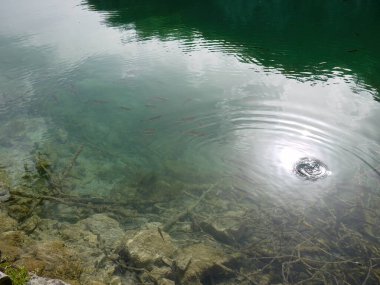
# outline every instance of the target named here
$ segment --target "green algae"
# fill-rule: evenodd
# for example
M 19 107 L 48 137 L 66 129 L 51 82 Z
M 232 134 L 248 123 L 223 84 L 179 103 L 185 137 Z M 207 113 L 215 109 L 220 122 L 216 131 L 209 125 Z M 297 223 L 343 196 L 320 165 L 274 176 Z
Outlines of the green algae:
M 28 271 L 23 267 L 16 266 L 5 257 L 1 258 L 0 265 L 0 271 L 4 272 L 5 274 L 9 276 L 12 281 L 13 285 L 25 285 L 28 281 L 30 278 Z

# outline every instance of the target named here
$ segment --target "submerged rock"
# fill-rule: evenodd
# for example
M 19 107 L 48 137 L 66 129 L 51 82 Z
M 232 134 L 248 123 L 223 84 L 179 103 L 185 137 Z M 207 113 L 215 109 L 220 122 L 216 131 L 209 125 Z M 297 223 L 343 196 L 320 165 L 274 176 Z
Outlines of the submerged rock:
M 95 214 L 90 217 L 85 219 L 78 222 L 77 225 L 91 232 L 92 234 L 101 239 L 104 244 L 105 250 L 109 251 L 113 250 L 119 243 L 124 236 L 125 232 L 121 228 L 119 222 L 105 214 Z
M 0 204 L 1 202 L 5 202 L 7 201 L 11 198 L 10 191 L 9 187 L 2 181 L 0 181 Z
M 10 217 L 6 214 L 2 212 L 0 212 L 0 233 L 6 232 L 8 231 L 15 230 L 17 227 L 17 221 L 14 219 Z
M 158 280 L 157 284 L 160 285 L 175 285 L 175 282 L 171 280 L 164 278 L 162 278 Z
M 241 218 L 245 216 L 243 211 L 229 211 L 220 216 L 210 218 L 206 220 L 199 220 L 198 225 L 202 231 L 206 232 L 210 235 L 216 240 L 225 244 L 233 244 L 244 238 L 246 233 L 244 220 Z
M 124 261 L 135 266 L 140 267 L 144 267 L 155 263 L 163 258 L 169 258 L 173 257 L 177 250 L 177 248 L 173 243 L 170 236 L 166 233 L 157 229 L 159 228 L 153 228 L 136 232 L 129 238 L 124 242 L 120 255 L 126 259 Z
M 2 255 L 7 257 L 10 260 L 14 260 L 19 258 L 22 253 L 22 247 L 24 243 L 27 238 L 23 231 L 16 231 L 10 230 L 12 231 L 1 232 L 0 235 L 0 248 Z
M 120 264 L 125 264 L 128 271 L 128 267 L 138 270 L 139 280 L 148 283 L 167 285 L 172 284 L 204 284 L 204 280 L 231 276 L 231 270 L 224 265 L 231 261 L 234 257 L 226 252 L 214 242 L 192 244 L 182 249 L 176 246 L 170 235 L 155 226 L 129 233 L 119 253 Z
M 218 248 L 210 245 L 199 243 L 200 244 L 195 244 L 185 248 L 177 258 L 177 266 L 183 271 L 182 283 L 187 284 L 202 284 L 202 279 L 208 276 L 224 276 L 230 273 L 224 271 L 221 265 L 228 261 L 225 252 Z
M 41 220 L 40 224 L 34 234 L 38 236 L 41 240 L 51 240 L 53 237 L 65 245 L 65 249 L 75 252 L 74 261 L 80 262 L 80 266 L 83 270 L 78 278 L 80 284 L 92 284 L 96 285 L 105 284 L 109 284 L 115 271 L 116 264 L 110 257 L 124 238 L 125 233 L 121 228 L 119 223 L 105 214 L 95 214 L 85 219 L 80 220 L 76 223 L 59 223 L 53 220 Z M 71 282 L 72 279 L 59 276 L 51 276 L 47 276 L 69 281 Z
M 30 208 L 26 205 L 19 204 L 15 204 L 8 207 L 8 214 L 13 218 L 19 221 L 20 221 L 24 219 L 28 216 Z
M 76 280 L 79 280 L 84 268 L 76 252 L 68 247 L 64 242 L 57 240 L 51 240 L 30 245 L 25 249 L 26 253 L 20 257 L 21 258 L 14 263 L 18 266 L 23 266 L 30 272 L 34 272 L 40 275 L 46 276 L 50 278 L 55 278 L 69 281 L 72 284 L 78 284 Z M 41 283 L 44 284 L 51 284 L 49 283 Z
M 24 231 L 28 234 L 30 234 L 36 229 L 39 224 L 41 219 L 36 215 L 32 215 L 31 217 L 27 219 L 24 223 L 20 225 L 20 229 Z
M 71 285 L 67 283 L 66 283 L 61 280 L 57 279 L 52 279 L 36 276 L 34 275 L 27 283 L 26 285 Z
M 9 231 L 1 233 L 0 234 L 0 239 L 4 241 L 8 241 L 8 243 L 12 245 L 21 247 L 24 242 L 27 238 L 27 237 L 23 231 Z

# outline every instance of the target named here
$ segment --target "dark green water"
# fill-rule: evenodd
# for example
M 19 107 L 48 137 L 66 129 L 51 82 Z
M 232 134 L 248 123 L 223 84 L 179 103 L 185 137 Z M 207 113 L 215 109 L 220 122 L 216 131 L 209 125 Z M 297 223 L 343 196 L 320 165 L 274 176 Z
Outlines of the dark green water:
M 71 192 L 110 198 L 119 184 L 136 185 L 151 177 L 164 181 L 167 188 L 190 184 L 215 183 L 229 189 L 237 189 L 254 198 L 260 205 L 260 199 L 291 209 L 295 207 L 307 208 L 333 193 L 340 193 L 348 200 L 355 200 L 365 190 L 378 197 L 380 177 L 380 1 L 232 1 L 224 0 L 202 1 L 123 1 L 119 0 L 17 1 L 3 0 L 0 11 L 0 162 L 12 175 L 16 183 L 24 171 L 24 163 L 32 168 L 37 152 L 47 154 L 54 165 L 54 171 L 62 170 L 82 144 L 83 150 L 78 158 L 75 179 L 70 185 Z M 329 169 L 327 177 L 312 182 L 294 174 L 294 164 L 304 156 L 321 160 Z M 141 200 L 154 194 L 169 200 L 172 196 L 157 186 L 144 189 Z M 139 211 L 149 214 L 152 210 L 147 208 Z M 186 197 L 178 200 L 186 205 Z

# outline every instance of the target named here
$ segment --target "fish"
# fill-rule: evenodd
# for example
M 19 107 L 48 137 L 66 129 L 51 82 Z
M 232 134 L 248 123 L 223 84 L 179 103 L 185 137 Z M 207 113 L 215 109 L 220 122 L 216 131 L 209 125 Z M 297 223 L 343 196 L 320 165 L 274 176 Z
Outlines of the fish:
M 106 100 L 90 99 L 92 100 L 88 100 L 88 103 L 99 104 L 107 104 L 110 102 Z
M 148 129 L 144 129 L 143 132 L 144 135 L 154 135 L 156 130 L 154 128 L 150 128 Z
M 346 52 L 352 53 L 360 51 L 357 49 L 351 49 L 346 51 Z
M 186 103 L 190 102 L 194 100 L 194 98 L 186 98 L 184 101 L 184 103 Z
M 197 117 L 195 116 L 190 116 L 188 117 L 183 117 L 177 122 L 188 122 L 192 121 Z
M 156 228 L 158 229 L 158 232 L 161 237 L 163 241 L 165 241 L 164 237 L 160 228 L 161 227 Z
M 131 111 L 132 109 L 128 107 L 124 106 L 119 106 L 119 108 L 125 111 Z
M 147 119 L 147 121 L 152 121 L 160 119 L 162 116 L 163 115 L 156 115 L 158 116 L 154 116 Z
M 60 101 L 57 96 L 58 95 L 52 94 L 52 98 L 53 98 L 55 102 L 59 102 Z
M 166 101 L 169 99 L 167 97 L 155 96 L 150 98 L 153 100 Z
M 69 92 L 74 95 L 78 95 L 78 93 L 76 87 L 75 88 L 74 84 L 71 83 L 69 86 Z
M 206 135 L 206 133 L 199 131 L 193 130 L 186 133 L 189 135 L 194 136 L 201 137 Z

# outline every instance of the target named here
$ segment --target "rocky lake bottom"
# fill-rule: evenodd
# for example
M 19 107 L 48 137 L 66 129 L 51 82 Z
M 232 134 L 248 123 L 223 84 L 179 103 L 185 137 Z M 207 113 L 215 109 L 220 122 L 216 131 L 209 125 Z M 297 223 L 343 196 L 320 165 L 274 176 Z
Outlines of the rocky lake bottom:
M 336 185 L 335 189 L 308 207 L 296 200 L 284 202 L 271 198 L 259 185 L 249 192 L 231 183 L 231 179 L 206 176 L 176 164 L 166 166 L 166 176 L 151 172 L 140 175 L 133 182 L 121 180 L 114 184 L 107 196 L 99 196 L 80 193 L 75 189 L 80 185 L 76 174 L 85 163 L 86 144 L 72 148 L 61 167 L 55 167 L 50 155 L 37 151 L 34 158 L 26 165 L 19 184 L 14 184 L 8 173 L 3 169 L 0 176 L 1 202 L 0 245 L 2 260 L 9 262 L 16 268 L 25 268 L 28 272 L 41 276 L 62 280 L 70 284 L 231 284 L 318 284 L 325 282 L 334 284 L 374 284 L 380 281 L 380 271 L 376 265 L 379 261 L 380 247 L 378 242 L 380 227 L 378 223 L 380 195 L 365 185 L 358 175 L 358 194 L 354 195 L 343 185 Z M 184 178 L 190 175 L 198 175 L 198 183 L 192 183 Z M 179 179 L 173 181 L 173 175 Z

